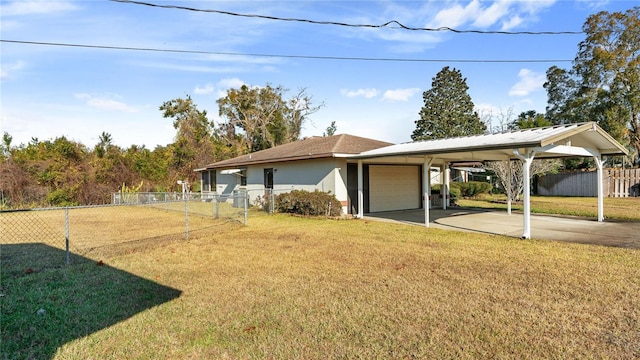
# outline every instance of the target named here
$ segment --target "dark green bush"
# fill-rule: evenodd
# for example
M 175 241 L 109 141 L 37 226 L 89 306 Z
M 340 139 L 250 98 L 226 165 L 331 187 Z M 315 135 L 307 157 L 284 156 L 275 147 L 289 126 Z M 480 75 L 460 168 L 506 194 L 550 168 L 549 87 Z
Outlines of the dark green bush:
M 459 188 L 463 197 L 474 197 L 480 194 L 488 194 L 491 190 L 491 184 L 486 182 L 472 181 L 464 183 L 459 183 Z
M 462 183 L 455 182 L 451 182 L 449 188 L 449 198 L 451 202 L 451 203 L 455 204 L 457 199 L 461 198 L 461 192 L 459 184 L 461 184 Z M 431 194 L 434 195 L 439 195 L 441 190 L 441 185 L 439 184 L 435 184 L 431 186 Z
M 480 194 L 486 194 L 490 192 L 492 188 L 490 183 L 474 181 L 468 182 L 451 182 L 449 186 L 449 193 L 451 201 L 456 202 L 454 201 L 462 197 L 474 197 Z M 440 194 L 440 184 L 436 184 L 431 187 L 432 194 Z
M 451 182 L 450 185 L 449 189 L 450 199 L 452 203 L 455 203 L 457 199 L 461 198 L 461 189 L 460 184 L 464 184 L 463 183 L 455 182 Z
M 335 196 L 327 192 L 323 192 L 316 190 L 313 192 L 302 190 L 294 190 L 288 193 L 283 193 L 275 196 L 275 210 L 284 213 L 289 213 L 308 216 L 340 216 L 342 211 L 342 204 Z

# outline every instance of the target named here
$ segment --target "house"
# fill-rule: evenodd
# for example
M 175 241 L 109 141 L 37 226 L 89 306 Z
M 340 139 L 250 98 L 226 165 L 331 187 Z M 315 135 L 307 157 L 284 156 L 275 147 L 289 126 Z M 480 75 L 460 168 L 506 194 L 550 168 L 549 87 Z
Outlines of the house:
M 357 200 L 357 164 L 348 160 L 350 156 L 391 145 L 391 143 L 345 134 L 324 137 L 314 136 L 298 141 L 211 164 L 197 170 L 201 175 L 202 195 L 205 199 L 213 194 L 222 195 L 230 195 L 238 191 L 246 191 L 251 202 L 255 202 L 266 194 L 288 192 L 294 189 L 312 191 L 317 190 L 333 193 L 342 204 L 344 213 L 357 212 Z M 414 185 L 419 196 L 419 180 Z M 416 208 L 422 206 L 416 203 Z M 418 173 L 417 167 L 413 172 Z
M 530 238 L 530 169 L 533 158 L 592 157 L 597 164 L 598 221 L 604 221 L 602 169 L 604 156 L 628 155 L 627 150 L 594 122 L 585 122 L 499 133 L 415 142 L 395 145 L 380 141 L 342 134 L 328 137 L 313 137 L 212 164 L 197 170 L 201 173 L 203 198 L 210 194 L 229 194 L 235 191 L 246 191 L 251 199 L 257 199 L 268 193 L 286 192 L 295 189 L 330 191 L 340 200 L 346 213 L 354 214 L 361 219 L 365 213 L 399 210 L 425 209 L 425 226 L 429 226 L 429 211 L 432 203 L 425 207 L 426 202 L 432 200 L 431 189 L 433 182 L 432 169 L 439 166 L 442 180 L 440 192 L 442 210 L 448 207 L 450 168 L 462 162 L 502 161 L 509 166 L 511 160 L 520 160 L 524 182 L 523 238 Z M 510 214 L 512 194 L 507 194 L 507 210 Z

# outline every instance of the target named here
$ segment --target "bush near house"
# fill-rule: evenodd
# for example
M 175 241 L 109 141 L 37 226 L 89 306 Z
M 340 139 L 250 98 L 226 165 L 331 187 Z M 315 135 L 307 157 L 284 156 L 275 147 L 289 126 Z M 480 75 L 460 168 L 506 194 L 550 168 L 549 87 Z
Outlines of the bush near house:
M 275 197 L 275 210 L 282 213 L 289 213 L 307 216 L 340 216 L 342 211 L 342 204 L 336 197 L 328 192 L 323 192 L 316 190 L 313 192 L 302 190 L 294 190 L 288 193 L 284 193 L 280 194 Z
M 462 197 L 476 197 L 477 195 L 490 193 L 492 187 L 490 183 L 484 182 L 474 181 L 470 181 L 465 183 L 452 183 L 452 187 L 458 186 L 461 193 Z
M 454 203 L 456 203 L 456 200 L 460 198 L 471 198 L 476 197 L 481 194 L 487 194 L 491 192 L 492 187 L 490 183 L 475 181 L 471 181 L 469 182 L 454 182 L 450 183 L 449 190 L 450 199 Z M 432 191 L 432 194 L 440 194 L 440 185 L 436 184 L 431 187 Z

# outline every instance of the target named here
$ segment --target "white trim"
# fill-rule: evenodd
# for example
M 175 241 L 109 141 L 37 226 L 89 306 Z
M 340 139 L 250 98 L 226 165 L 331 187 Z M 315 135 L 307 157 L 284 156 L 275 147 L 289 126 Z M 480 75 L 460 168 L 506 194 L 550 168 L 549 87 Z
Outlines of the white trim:
M 228 169 L 224 170 L 220 170 L 220 174 L 223 175 L 231 175 L 235 174 L 240 175 L 239 173 L 243 170 L 241 169 Z

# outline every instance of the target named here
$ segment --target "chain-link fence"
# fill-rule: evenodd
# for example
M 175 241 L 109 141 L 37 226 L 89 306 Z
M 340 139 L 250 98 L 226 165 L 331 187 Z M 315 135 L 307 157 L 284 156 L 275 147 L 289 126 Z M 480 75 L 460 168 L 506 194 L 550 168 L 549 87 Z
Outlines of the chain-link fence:
M 184 196 L 183 199 L 158 198 L 154 201 L 116 205 L 29 209 L 0 211 L 0 242 L 3 267 L 5 262 L 17 261 L 25 256 L 35 244 L 42 245 L 64 251 L 65 259 L 36 258 L 38 254 L 30 254 L 39 267 L 54 267 L 73 263 L 73 255 L 96 257 L 135 252 L 139 249 L 157 246 L 175 241 L 180 241 L 216 230 L 229 223 L 246 224 L 248 216 L 248 203 L 246 194 L 239 193 L 229 196 L 211 196 L 204 200 L 194 196 Z

